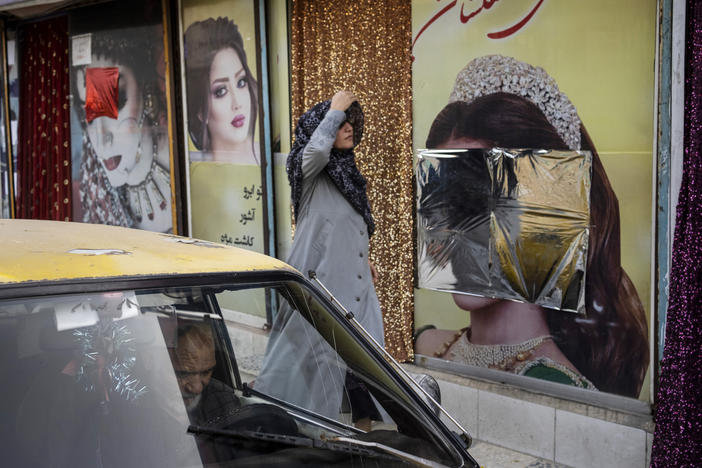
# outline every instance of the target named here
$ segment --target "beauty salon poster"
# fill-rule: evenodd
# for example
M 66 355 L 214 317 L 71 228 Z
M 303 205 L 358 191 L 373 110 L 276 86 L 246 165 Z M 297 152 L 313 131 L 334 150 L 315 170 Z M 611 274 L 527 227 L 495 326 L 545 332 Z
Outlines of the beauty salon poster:
M 656 2 L 651 0 L 568 2 L 537 0 L 515 2 L 458 0 L 424 1 L 414 0 L 412 4 L 413 106 L 413 145 L 415 149 L 425 148 L 430 129 L 437 114 L 447 105 L 459 72 L 474 59 L 494 55 L 508 57 L 544 70 L 573 104 L 595 147 L 619 205 L 621 266 L 631 281 L 645 314 L 638 322 L 650 323 L 651 268 L 652 258 L 652 182 L 655 97 Z M 449 293 L 420 289 L 415 292 L 415 329 L 432 324 L 438 329 L 459 331 L 470 326 L 470 312 L 458 307 Z M 609 376 L 604 386 L 612 392 L 649 400 L 650 378 L 647 371 L 644 380 L 634 385 L 641 392 L 610 390 L 618 388 L 615 376 Z M 581 344 L 584 350 L 589 346 L 596 355 L 608 352 L 602 342 Z M 590 265 L 586 275 L 608 275 Z M 612 327 L 628 327 L 626 319 L 612 321 Z M 608 334 L 606 326 L 599 333 Z
M 182 6 L 184 67 L 186 80 L 186 112 L 188 125 L 189 209 L 191 236 L 259 252 L 265 253 L 265 190 L 262 182 L 263 166 L 259 132 L 261 112 L 256 27 L 256 1 L 238 1 L 184 0 Z M 235 309 L 259 315 L 265 315 L 265 304 L 261 303 L 254 305 L 230 305 Z
M 73 10 L 70 17 L 70 75 L 72 95 L 71 120 L 73 219 L 82 222 L 116 225 L 160 232 L 173 232 L 173 199 L 171 177 L 171 157 L 168 139 L 168 120 L 161 2 L 155 0 L 143 1 L 128 0 L 119 4 L 109 4 Z

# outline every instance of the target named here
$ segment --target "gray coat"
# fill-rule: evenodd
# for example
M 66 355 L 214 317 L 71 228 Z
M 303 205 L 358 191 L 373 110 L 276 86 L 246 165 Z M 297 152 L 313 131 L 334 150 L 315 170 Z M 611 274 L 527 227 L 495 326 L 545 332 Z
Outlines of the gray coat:
M 313 134 L 303 153 L 303 182 L 295 236 L 287 262 L 304 274 L 313 269 L 320 280 L 331 292 L 380 344 L 384 345 L 383 323 L 379 303 L 372 281 L 368 258 L 369 239 L 366 225 L 362 217 L 348 202 L 325 171 L 338 128 L 345 119 L 345 112 L 330 110 Z M 338 420 L 346 369 L 345 363 L 339 359 L 336 353 L 310 326 L 302 317 L 284 304 L 276 315 L 261 371 L 255 382 L 255 389 Z
M 380 344 L 384 344 L 382 317 L 378 300 L 372 281 L 368 258 L 369 240 L 367 227 L 362 217 L 348 202 L 325 171 L 336 135 L 336 131 L 345 119 L 344 111 L 330 110 L 313 134 L 303 153 L 303 182 L 295 236 L 287 262 L 307 276 L 308 270 L 314 270 L 320 280 L 331 292 L 356 318 Z

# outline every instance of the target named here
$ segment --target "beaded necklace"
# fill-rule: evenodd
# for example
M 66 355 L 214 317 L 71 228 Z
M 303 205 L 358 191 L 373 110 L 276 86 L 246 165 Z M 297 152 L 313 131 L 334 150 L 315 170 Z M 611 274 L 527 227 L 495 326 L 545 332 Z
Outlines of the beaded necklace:
M 464 328 L 454 334 L 451 340 L 446 341 L 441 349 L 433 354 L 437 357 L 443 357 L 450 350 L 450 360 L 461 363 L 470 365 L 508 370 L 518 363 L 526 361 L 532 357 L 534 349 L 546 341 L 552 339 L 552 335 L 546 335 L 535 337 L 520 343 L 512 344 L 480 345 L 471 343 L 469 337 L 471 328 Z

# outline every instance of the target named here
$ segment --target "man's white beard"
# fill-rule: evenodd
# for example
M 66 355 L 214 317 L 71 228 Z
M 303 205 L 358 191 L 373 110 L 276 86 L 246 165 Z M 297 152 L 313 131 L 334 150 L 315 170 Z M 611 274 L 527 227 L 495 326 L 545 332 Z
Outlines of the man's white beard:
M 193 411 L 198 405 L 201 399 L 201 393 L 186 401 L 186 410 L 189 412 Z

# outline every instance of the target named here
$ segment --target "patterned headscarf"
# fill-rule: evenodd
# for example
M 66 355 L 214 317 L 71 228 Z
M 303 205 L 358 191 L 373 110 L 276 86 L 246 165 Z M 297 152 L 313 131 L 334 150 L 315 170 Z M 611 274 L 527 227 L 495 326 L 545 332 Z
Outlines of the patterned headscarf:
M 353 149 L 347 150 L 339 150 L 333 147 L 330 154 L 329 162 L 325 168 L 326 172 L 349 203 L 363 217 L 368 229 L 369 237 L 374 233 L 375 226 L 366 192 L 366 180 L 356 166 Z M 331 101 L 327 100 L 316 105 L 301 116 L 295 130 L 295 141 L 287 160 L 287 172 L 291 190 L 291 197 L 296 219 L 299 211 L 299 204 L 302 192 L 302 158 L 304 148 L 330 108 Z M 354 147 L 360 142 L 363 130 L 363 113 L 359 102 L 354 102 L 346 111 L 346 120 L 350 122 L 354 129 L 353 139 Z

